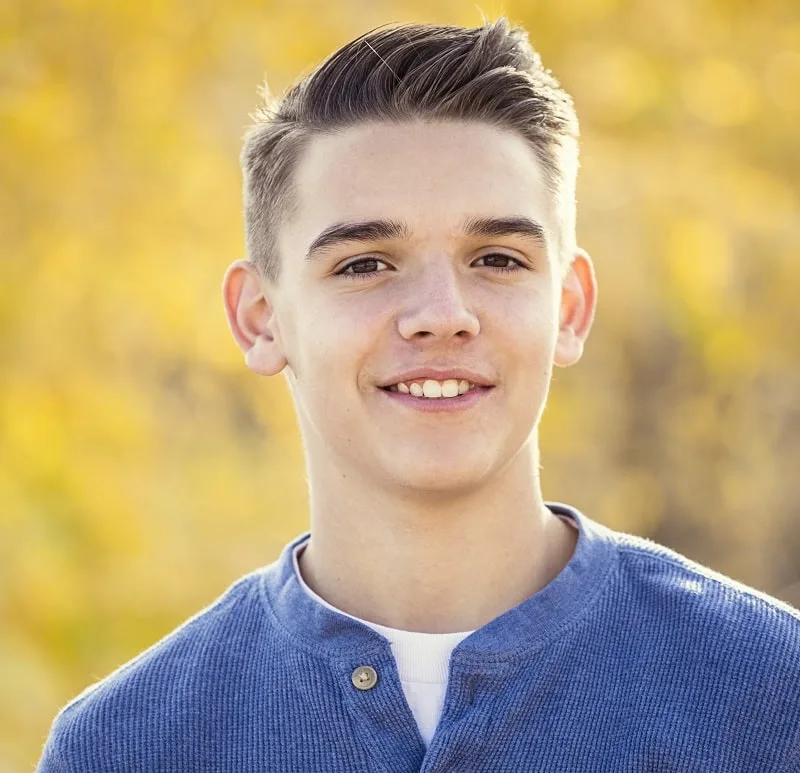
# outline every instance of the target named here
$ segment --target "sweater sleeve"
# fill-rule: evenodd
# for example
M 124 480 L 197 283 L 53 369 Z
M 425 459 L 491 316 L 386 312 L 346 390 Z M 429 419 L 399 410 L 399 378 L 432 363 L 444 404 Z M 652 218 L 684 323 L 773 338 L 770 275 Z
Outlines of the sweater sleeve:
M 104 753 L 103 736 L 103 729 L 93 721 L 91 713 L 84 710 L 80 703 L 76 700 L 62 708 L 53 720 L 36 768 L 34 773 L 122 773 L 126 768 L 116 766 L 118 761 Z
M 61 752 L 61 738 L 60 729 L 56 718 L 51 727 L 50 732 L 45 742 L 41 756 L 37 765 L 35 773 L 71 773 L 75 768 L 70 768 Z

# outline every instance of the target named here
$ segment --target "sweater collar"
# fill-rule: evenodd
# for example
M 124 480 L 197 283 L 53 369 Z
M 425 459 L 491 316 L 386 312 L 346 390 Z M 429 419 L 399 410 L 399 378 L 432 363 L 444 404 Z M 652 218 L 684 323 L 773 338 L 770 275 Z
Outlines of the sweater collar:
M 571 518 L 578 525 L 579 535 L 574 553 L 565 567 L 548 585 L 521 603 L 498 616 L 463 639 L 453 651 L 452 660 L 468 665 L 486 665 L 528 655 L 542 648 L 564 627 L 585 611 L 599 595 L 616 562 L 615 533 L 568 505 L 548 502 L 547 506 L 553 513 Z M 297 647 L 317 656 L 339 659 L 385 653 L 390 645 L 387 639 L 363 623 L 315 601 L 302 587 L 294 570 L 293 553 L 296 547 L 311 537 L 307 531 L 289 543 L 276 561 L 261 571 L 260 590 L 268 613 Z

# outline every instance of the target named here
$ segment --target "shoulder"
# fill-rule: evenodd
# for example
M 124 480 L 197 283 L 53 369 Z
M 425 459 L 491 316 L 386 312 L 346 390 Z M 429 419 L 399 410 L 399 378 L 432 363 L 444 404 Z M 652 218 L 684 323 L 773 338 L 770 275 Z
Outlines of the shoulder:
M 53 721 L 38 770 L 43 771 L 70 770 L 93 771 L 129 770 L 134 763 L 151 769 L 162 769 L 155 761 L 161 752 L 159 745 L 172 743 L 176 737 L 192 738 L 196 724 L 196 709 L 210 690 L 229 675 L 232 659 L 249 648 L 263 646 L 265 618 L 260 598 L 259 578 L 263 569 L 240 578 L 215 601 L 138 655 L 83 691 L 62 708 Z M 145 749 L 150 758 L 148 762 L 138 756 Z
M 603 604 L 606 642 L 619 657 L 629 677 L 662 706 L 673 706 L 685 717 L 692 717 L 712 735 L 720 733 L 751 749 L 764 749 L 765 758 L 779 753 L 782 759 L 795 759 L 800 752 L 800 612 L 788 604 L 705 567 L 661 545 L 639 537 L 615 533 L 618 557 L 616 575 Z
M 800 648 L 800 611 L 777 599 L 700 564 L 664 546 L 647 539 L 626 534 L 617 534 L 620 574 L 628 592 L 636 595 L 639 601 L 650 603 L 665 612 L 672 606 L 677 613 L 690 617 L 698 623 L 706 622 L 705 626 L 727 630 L 734 628 L 746 636 Z
M 695 662 L 738 679 L 742 685 L 769 687 L 766 694 L 775 695 L 793 679 L 796 686 L 800 678 L 800 611 L 779 600 L 736 581 L 652 541 L 630 535 L 617 534 L 619 553 L 619 598 L 637 616 L 637 629 L 654 635 L 653 641 L 668 654 L 673 651 L 689 665 Z M 800 719 L 800 698 L 795 689 L 787 699 L 793 702 L 796 716 Z

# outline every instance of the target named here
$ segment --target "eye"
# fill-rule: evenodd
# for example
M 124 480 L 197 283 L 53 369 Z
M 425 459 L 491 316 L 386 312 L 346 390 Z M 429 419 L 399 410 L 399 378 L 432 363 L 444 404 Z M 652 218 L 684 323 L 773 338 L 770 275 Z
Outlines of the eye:
M 376 258 L 363 258 L 350 262 L 335 274 L 352 279 L 368 278 L 380 273 L 384 270 L 388 270 L 387 264 Z M 379 269 L 379 265 L 387 266 L 387 269 Z
M 523 262 L 509 255 L 498 253 L 492 253 L 480 257 L 478 261 L 485 260 L 487 266 L 501 272 L 514 272 L 528 268 Z

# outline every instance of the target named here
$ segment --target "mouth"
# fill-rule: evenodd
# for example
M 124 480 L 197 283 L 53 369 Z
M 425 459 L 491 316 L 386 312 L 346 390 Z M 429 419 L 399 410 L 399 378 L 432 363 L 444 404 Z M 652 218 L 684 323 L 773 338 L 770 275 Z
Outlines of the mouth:
M 438 413 L 443 412 L 461 411 L 471 408 L 486 399 L 493 390 L 494 386 L 482 386 L 465 381 L 452 379 L 440 382 L 430 379 L 409 381 L 378 388 L 378 391 L 386 396 L 391 402 L 417 411 Z
M 441 381 L 430 379 L 415 379 L 407 382 L 402 381 L 382 388 L 386 391 L 409 395 L 422 399 L 454 399 L 476 389 L 485 388 L 464 379 L 449 379 Z

